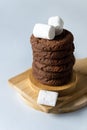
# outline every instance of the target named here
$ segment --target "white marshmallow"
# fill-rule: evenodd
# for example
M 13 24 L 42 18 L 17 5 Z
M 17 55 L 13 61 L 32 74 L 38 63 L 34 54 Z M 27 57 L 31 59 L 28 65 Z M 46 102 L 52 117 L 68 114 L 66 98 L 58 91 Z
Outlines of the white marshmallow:
M 38 38 L 42 38 L 51 40 L 52 39 L 55 37 L 55 28 L 53 26 L 44 24 L 35 24 L 33 31 L 33 35 Z
M 62 19 L 58 16 L 53 16 L 55 17 L 50 17 L 48 20 L 48 25 L 54 26 L 55 28 L 55 35 L 58 35 L 62 33 L 63 31 L 63 27 L 64 23 Z
M 56 92 L 43 90 L 40 90 L 39 93 L 37 101 L 38 105 L 39 104 L 50 106 L 55 106 L 56 104 L 56 102 L 58 97 L 58 93 Z

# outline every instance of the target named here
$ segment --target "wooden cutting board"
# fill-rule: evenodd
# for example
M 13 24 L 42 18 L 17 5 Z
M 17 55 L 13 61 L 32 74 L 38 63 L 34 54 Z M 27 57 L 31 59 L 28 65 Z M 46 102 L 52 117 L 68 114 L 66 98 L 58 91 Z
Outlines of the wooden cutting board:
M 37 110 L 38 110 L 49 113 L 60 113 L 74 111 L 83 107 L 87 105 L 87 58 L 84 59 L 76 60 L 76 65 L 75 63 L 74 69 L 76 73 L 76 76 L 74 72 L 74 74 L 73 78 L 70 83 L 66 86 L 66 85 L 62 87 L 64 88 L 56 87 L 58 88 L 54 87 L 53 89 L 53 87 L 41 85 L 40 83 L 34 79 L 34 80 L 30 80 L 33 79 L 33 78 L 31 74 L 31 69 L 28 70 L 22 73 L 17 76 L 14 77 L 9 80 L 9 84 L 18 91 L 24 101 L 30 106 Z M 56 91 L 58 91 L 60 93 L 58 98 L 57 103 L 55 107 L 51 107 L 37 104 L 37 100 L 38 94 L 41 89 Z M 35 82 L 33 81 L 35 80 Z

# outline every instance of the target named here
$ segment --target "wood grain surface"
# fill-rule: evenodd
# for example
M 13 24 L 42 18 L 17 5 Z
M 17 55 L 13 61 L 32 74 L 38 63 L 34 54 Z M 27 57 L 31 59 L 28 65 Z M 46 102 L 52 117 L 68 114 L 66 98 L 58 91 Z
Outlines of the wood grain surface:
M 74 70 L 73 77 L 69 84 L 65 85 L 61 87 L 59 86 L 55 86 L 57 87 L 43 85 L 41 84 L 33 78 L 32 73 L 32 69 L 30 69 L 10 79 L 9 82 L 10 85 L 17 90 L 22 97 L 23 100 L 30 106 L 37 110 L 39 110 L 43 112 L 52 113 L 58 113 L 69 112 L 74 111 L 83 107 L 87 105 L 87 58 L 84 59 L 76 60 L 76 62 L 74 66 Z M 37 104 L 37 100 L 38 94 L 40 89 L 43 89 L 53 91 L 57 91 L 59 92 L 59 96 L 55 107 L 46 106 Z

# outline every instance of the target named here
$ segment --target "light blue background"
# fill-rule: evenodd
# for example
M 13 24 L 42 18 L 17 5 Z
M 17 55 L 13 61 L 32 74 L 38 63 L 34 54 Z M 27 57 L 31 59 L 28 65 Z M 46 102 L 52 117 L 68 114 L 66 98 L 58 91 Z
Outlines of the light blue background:
M 75 45 L 76 49 L 75 52 L 75 56 L 78 58 L 87 57 L 87 4 L 86 0 L 30 0 L 0 0 L 0 130 L 59 130 L 78 130 L 76 129 L 83 130 L 87 130 L 87 107 L 84 108 L 76 112 L 66 114 L 56 115 L 42 113 L 32 109 L 22 102 L 16 93 L 8 84 L 8 79 L 24 71 L 30 67 L 31 67 L 32 63 L 32 50 L 29 42 L 29 38 L 32 32 L 34 24 L 39 22 L 43 23 L 47 23 L 48 18 L 51 16 L 60 15 L 63 19 L 65 24 L 64 27 L 71 31 L 74 35 L 75 39 Z

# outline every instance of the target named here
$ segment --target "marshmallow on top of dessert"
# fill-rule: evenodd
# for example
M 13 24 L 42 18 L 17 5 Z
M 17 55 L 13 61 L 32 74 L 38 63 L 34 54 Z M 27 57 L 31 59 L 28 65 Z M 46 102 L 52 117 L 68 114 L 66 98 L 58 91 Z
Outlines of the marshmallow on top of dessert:
M 43 24 L 37 23 L 39 24 L 35 24 L 33 31 L 33 35 L 38 38 L 42 38 L 52 40 L 50 39 L 54 39 L 55 35 L 55 28 L 54 27 L 49 25 Z
M 63 27 L 64 23 L 62 19 L 58 16 L 54 16 L 56 17 L 50 17 L 48 20 L 48 24 L 40 24 L 42 23 L 35 24 L 33 31 L 33 35 L 38 38 L 49 39 L 50 40 L 55 39 L 53 38 L 57 35 L 60 35 L 63 31 Z
M 53 16 L 55 17 L 50 17 L 48 20 L 48 25 L 54 26 L 55 28 L 55 35 L 58 35 L 62 33 L 63 31 L 64 22 L 63 22 L 62 18 L 58 16 Z

